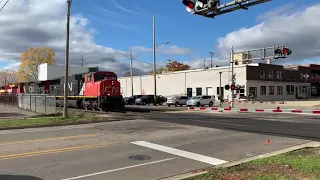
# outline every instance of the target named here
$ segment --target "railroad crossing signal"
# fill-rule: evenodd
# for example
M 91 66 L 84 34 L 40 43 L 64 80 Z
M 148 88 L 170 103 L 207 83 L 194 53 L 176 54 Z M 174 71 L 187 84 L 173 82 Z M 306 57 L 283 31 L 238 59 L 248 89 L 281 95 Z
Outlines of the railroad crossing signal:
M 292 50 L 283 46 L 279 47 L 275 47 L 274 53 L 274 57 L 275 59 L 282 58 L 286 58 L 286 56 L 291 55 L 292 51 Z
M 230 89 L 230 85 L 225 85 L 225 90 L 229 90 Z
M 235 90 L 236 88 L 236 86 L 235 85 L 231 85 L 231 90 Z
M 234 0 L 228 3 L 220 5 L 220 0 L 183 0 L 182 3 L 186 6 L 186 10 L 191 13 L 209 18 L 213 18 L 216 16 L 242 9 L 248 10 L 248 7 L 253 6 L 271 1 L 273 0 Z

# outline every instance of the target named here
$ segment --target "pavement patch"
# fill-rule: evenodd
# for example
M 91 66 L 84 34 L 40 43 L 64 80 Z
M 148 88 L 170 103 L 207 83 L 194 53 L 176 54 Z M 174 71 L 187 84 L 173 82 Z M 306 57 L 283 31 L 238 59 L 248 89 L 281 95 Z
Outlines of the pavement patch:
M 187 158 L 190 159 L 198 161 L 212 165 L 217 165 L 222 164 L 228 162 L 223 160 L 214 158 L 211 157 L 198 154 L 185 151 L 169 147 L 152 143 L 151 143 L 144 141 L 137 141 L 135 142 L 130 142 L 133 144 L 149 148 L 164 152 Z

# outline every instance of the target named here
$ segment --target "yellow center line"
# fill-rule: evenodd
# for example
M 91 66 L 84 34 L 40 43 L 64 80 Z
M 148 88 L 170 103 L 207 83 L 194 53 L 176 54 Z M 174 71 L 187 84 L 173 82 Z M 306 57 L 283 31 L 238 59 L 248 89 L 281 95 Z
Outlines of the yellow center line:
M 30 143 L 46 141 L 61 140 L 72 139 L 84 137 L 95 137 L 98 135 L 96 134 L 85 134 L 83 135 L 68 136 L 60 137 L 49 138 L 39 139 L 28 140 L 16 141 L 4 142 L 0 142 L 0 146 L 3 145 L 20 144 L 26 143 Z
M 12 159 L 19 158 L 34 156 L 40 155 L 51 154 L 62 152 L 66 152 L 70 151 L 81 150 L 91 149 L 95 148 L 104 147 L 112 145 L 118 144 L 120 143 L 112 142 L 114 143 L 111 142 L 107 143 L 95 144 L 83 146 L 77 146 L 65 148 L 54 149 L 39 151 L 30 152 L 17 154 L 4 155 L 0 156 L 0 160 Z

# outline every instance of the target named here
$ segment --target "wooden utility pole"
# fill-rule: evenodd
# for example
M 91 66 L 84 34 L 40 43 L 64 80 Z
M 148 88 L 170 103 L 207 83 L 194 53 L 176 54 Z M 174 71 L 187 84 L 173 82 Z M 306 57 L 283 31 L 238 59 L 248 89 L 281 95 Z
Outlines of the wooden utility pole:
M 134 95 L 133 86 L 133 56 L 131 51 L 130 56 L 130 69 L 131 83 L 131 95 L 133 96 Z
M 64 104 L 63 113 L 63 117 L 68 117 L 68 101 L 67 103 L 68 97 L 68 77 L 69 59 L 69 38 L 70 20 L 70 14 L 71 4 L 71 0 L 67 0 L 68 5 L 67 16 L 67 27 L 66 44 L 65 66 L 64 79 Z

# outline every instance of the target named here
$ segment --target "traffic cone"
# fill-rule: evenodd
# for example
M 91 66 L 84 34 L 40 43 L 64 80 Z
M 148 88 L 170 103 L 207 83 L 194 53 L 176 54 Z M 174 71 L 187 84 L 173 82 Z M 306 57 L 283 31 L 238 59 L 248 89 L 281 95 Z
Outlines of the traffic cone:
M 268 138 L 266 141 L 266 144 L 269 144 L 270 142 L 270 140 Z

